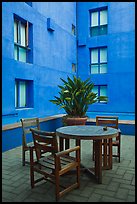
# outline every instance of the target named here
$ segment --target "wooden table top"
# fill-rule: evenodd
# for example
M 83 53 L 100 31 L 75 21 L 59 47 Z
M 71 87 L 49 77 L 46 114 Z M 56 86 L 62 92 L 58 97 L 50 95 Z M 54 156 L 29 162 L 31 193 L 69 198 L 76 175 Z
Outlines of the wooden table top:
M 56 132 L 57 136 L 65 138 L 74 139 L 94 140 L 107 139 L 115 137 L 118 135 L 118 130 L 110 127 L 107 127 L 107 130 L 103 130 L 103 126 L 83 125 L 85 126 L 66 126 L 59 128 L 56 129 Z

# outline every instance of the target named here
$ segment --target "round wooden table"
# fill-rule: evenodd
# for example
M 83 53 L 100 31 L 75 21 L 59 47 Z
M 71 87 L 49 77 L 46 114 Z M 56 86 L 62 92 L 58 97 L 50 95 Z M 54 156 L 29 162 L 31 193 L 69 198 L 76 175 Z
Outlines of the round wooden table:
M 83 140 L 94 140 L 95 142 L 95 168 L 84 168 L 97 179 L 98 183 L 102 183 L 102 169 L 112 169 L 112 138 L 117 136 L 118 134 L 118 130 L 110 127 L 107 127 L 107 130 L 104 130 L 102 126 L 97 126 L 85 125 L 83 126 L 67 126 L 56 129 L 56 135 L 59 136 L 60 140 L 60 150 L 63 150 L 64 148 L 64 140 L 68 141 L 67 142 L 65 146 L 65 149 L 69 148 L 69 144 L 68 143 L 69 139 L 75 139 L 76 141 L 76 145 L 80 146 L 80 141 Z M 103 167 L 102 164 L 102 139 L 104 143 L 104 146 L 103 163 Z M 108 151 L 107 149 L 108 147 Z

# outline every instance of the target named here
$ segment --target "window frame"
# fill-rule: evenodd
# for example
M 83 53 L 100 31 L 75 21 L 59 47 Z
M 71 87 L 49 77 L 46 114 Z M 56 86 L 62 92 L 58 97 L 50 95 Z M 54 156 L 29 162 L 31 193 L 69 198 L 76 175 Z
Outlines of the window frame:
M 90 48 L 90 74 L 105 74 L 108 72 L 106 71 L 105 73 L 101 73 L 101 65 L 106 65 L 107 67 L 108 68 L 107 64 L 108 66 L 108 51 L 107 46 L 102 46 L 100 47 Z M 100 62 L 100 50 L 102 49 L 105 48 L 106 50 L 107 57 L 107 61 L 105 62 Z M 96 63 L 92 63 L 92 50 L 95 50 L 93 49 L 97 49 L 98 55 L 98 62 Z M 92 73 L 92 65 L 97 65 L 98 66 L 97 70 L 98 68 L 98 72 L 96 73 Z
M 17 50 L 17 55 L 16 57 L 14 52 L 14 58 L 14 59 L 18 61 L 26 63 L 29 62 L 28 56 L 28 52 L 32 49 L 29 46 L 29 22 L 22 19 L 18 17 L 17 18 L 15 14 L 14 17 L 14 23 L 18 24 L 17 25 L 17 34 L 16 39 L 17 37 L 17 41 L 16 43 L 14 38 L 14 50 L 15 52 L 15 46 Z M 21 44 L 21 26 L 22 24 L 25 25 L 25 46 Z M 19 51 L 20 48 L 24 49 L 26 54 L 26 60 L 24 61 L 20 60 L 19 55 L 20 52 Z
M 27 80 L 15 79 L 15 91 L 17 89 L 16 93 L 15 94 L 15 108 L 17 109 L 28 108 L 29 107 L 28 100 L 28 81 Z M 20 102 L 21 98 L 19 97 L 21 97 L 20 92 L 20 87 L 21 83 L 20 85 L 21 82 L 25 82 L 25 90 L 26 88 L 25 93 L 26 100 L 25 101 L 26 105 L 24 106 L 20 106 Z
M 98 8 L 90 10 L 89 9 L 90 15 L 90 37 L 98 36 L 102 35 L 106 35 L 108 32 L 108 7 L 106 6 L 104 7 Z M 100 25 L 100 12 L 106 10 L 107 12 L 107 24 Z M 91 25 L 92 21 L 91 23 L 92 15 L 93 12 L 97 12 L 98 14 L 98 25 L 97 26 L 93 26 Z M 97 28 L 98 33 L 96 35 L 92 35 L 92 28 Z M 106 28 L 106 32 L 102 34 L 101 32 L 101 28 L 104 27 Z
M 15 104 L 14 102 L 15 106 L 15 109 L 20 109 L 33 108 L 34 106 L 34 81 L 32 80 L 17 78 L 15 78 L 15 85 L 14 83 L 15 91 Z M 26 100 L 26 104 L 25 106 L 21 106 L 20 108 L 19 104 L 21 103 L 19 103 L 20 101 L 19 86 L 20 82 L 25 82 L 26 84 L 26 91 L 25 96 Z M 16 92 L 16 82 L 18 87 L 17 94 Z M 16 104 L 16 100 L 18 100 L 17 103 L 17 107 Z
M 108 88 L 107 85 L 95 85 L 93 86 L 97 88 L 97 96 L 100 96 L 101 88 L 102 87 L 106 87 L 106 93 Z M 101 101 L 98 99 L 99 100 L 95 103 L 100 104 L 107 104 L 109 102 L 105 101 Z M 108 97 L 107 94 L 104 96 Z

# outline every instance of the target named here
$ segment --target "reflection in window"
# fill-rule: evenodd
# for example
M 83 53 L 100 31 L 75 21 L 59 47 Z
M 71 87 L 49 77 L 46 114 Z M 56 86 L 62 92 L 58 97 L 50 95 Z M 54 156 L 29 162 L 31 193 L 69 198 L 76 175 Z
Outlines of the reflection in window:
M 103 96 L 107 97 L 107 85 L 94 85 L 93 89 L 91 90 L 95 93 L 97 93 L 97 96 Z M 98 99 L 98 103 L 108 103 L 105 101 L 99 101 Z
M 107 9 L 105 8 L 106 9 L 101 9 L 96 11 L 92 11 L 90 15 L 91 16 L 91 20 L 90 23 L 91 21 L 90 30 L 90 36 L 92 37 L 94 36 L 107 34 Z

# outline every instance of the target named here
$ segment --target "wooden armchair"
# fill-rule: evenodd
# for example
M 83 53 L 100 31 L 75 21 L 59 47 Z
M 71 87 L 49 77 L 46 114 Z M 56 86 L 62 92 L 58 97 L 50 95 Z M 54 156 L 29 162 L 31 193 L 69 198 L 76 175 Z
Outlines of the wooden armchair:
M 113 158 L 114 157 L 118 157 L 120 163 L 120 154 L 121 138 L 121 132 L 119 128 L 118 127 L 118 117 L 116 116 L 96 116 L 96 125 L 99 126 L 104 126 L 111 127 L 115 128 L 119 130 L 119 132 L 118 136 L 114 139 L 112 141 L 112 148 L 113 146 L 117 147 L 117 154 L 112 153 Z M 93 161 L 94 159 L 94 153 L 95 155 L 94 147 L 95 149 L 94 140 L 93 142 Z M 102 145 L 104 146 L 104 141 L 102 141 Z M 108 143 L 107 144 L 108 146 Z
M 55 133 L 45 132 L 47 131 L 42 131 L 31 128 L 30 130 L 31 130 L 33 137 L 34 144 L 36 153 L 37 161 L 34 161 L 33 156 L 33 149 L 34 148 L 30 147 L 30 160 L 31 164 L 30 166 L 30 170 L 31 188 L 34 188 L 34 185 L 44 179 L 49 181 L 55 184 L 55 187 L 56 201 L 58 201 L 60 197 L 64 195 L 66 193 L 75 188 L 79 188 L 80 184 L 80 147 L 78 146 L 60 152 L 58 151 L 58 147 L 56 135 Z M 76 168 L 76 181 L 75 183 L 68 186 L 60 185 L 60 177 L 67 173 L 69 170 Z M 42 177 L 38 179 L 33 178 L 35 177 L 34 172 L 36 172 L 42 175 Z M 75 157 L 69 156 L 68 157 L 68 153 L 75 152 L 76 156 Z M 47 153 L 43 155 L 40 154 L 41 149 L 42 150 Z M 60 187 L 63 187 L 63 190 L 60 190 Z M 44 145 L 47 144 L 49 145 Z
M 31 145 L 34 151 L 34 144 L 28 144 L 27 142 L 27 138 L 30 133 L 31 133 L 30 129 L 31 127 L 35 127 L 36 129 L 40 129 L 40 125 L 39 120 L 36 116 L 36 118 L 30 118 L 20 119 L 20 120 L 22 124 L 22 133 L 23 131 L 22 138 L 22 164 L 24 167 L 26 163 L 29 164 L 30 162 L 26 160 L 26 156 L 25 158 L 26 152 L 30 150 L 29 148 Z

